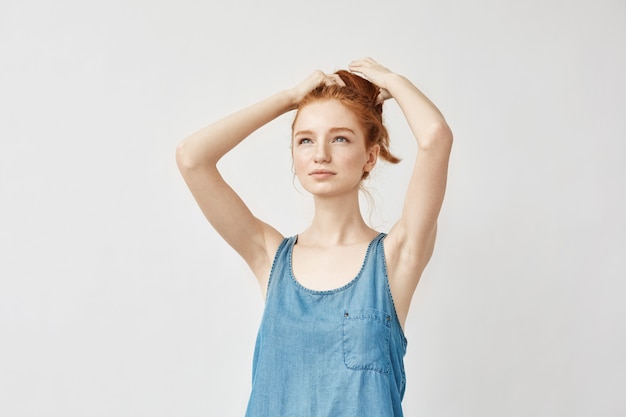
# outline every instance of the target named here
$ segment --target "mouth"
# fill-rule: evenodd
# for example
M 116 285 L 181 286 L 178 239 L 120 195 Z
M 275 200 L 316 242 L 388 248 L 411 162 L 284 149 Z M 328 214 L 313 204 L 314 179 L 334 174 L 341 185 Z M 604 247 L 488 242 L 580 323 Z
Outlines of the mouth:
M 331 171 L 327 170 L 314 170 L 309 173 L 310 176 L 317 177 L 321 177 L 321 178 L 325 177 L 329 177 L 335 175 L 335 173 Z

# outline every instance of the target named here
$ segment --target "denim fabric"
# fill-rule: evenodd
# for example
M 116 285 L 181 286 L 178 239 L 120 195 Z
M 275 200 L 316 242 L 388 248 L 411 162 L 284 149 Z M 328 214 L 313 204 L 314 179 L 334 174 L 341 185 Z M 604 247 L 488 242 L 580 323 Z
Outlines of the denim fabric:
M 271 272 L 265 308 L 257 338 L 253 362 L 252 390 L 245 417 L 399 417 L 403 416 L 401 404 L 405 388 L 404 358 L 407 343 L 395 312 L 388 284 L 383 247 L 385 234 L 381 233 L 369 245 L 360 272 L 352 281 L 340 288 L 327 291 L 314 291 L 301 286 L 293 276 L 291 265 L 292 249 L 298 237 L 286 238 L 278 249 Z

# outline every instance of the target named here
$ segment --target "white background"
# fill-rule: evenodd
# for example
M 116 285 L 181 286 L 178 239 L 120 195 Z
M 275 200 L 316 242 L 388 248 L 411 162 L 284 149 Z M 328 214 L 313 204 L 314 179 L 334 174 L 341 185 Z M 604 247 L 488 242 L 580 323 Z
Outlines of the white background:
M 550 0 L 469 2 L 459 0 L 403 1 L 156 1 L 0 0 L 0 416 L 243 416 L 249 391 L 253 345 L 262 310 L 261 295 L 248 268 L 204 221 L 173 162 L 176 143 L 211 121 L 300 81 L 314 69 L 333 71 L 362 56 L 370 56 L 416 82 L 442 109 L 456 135 L 436 252 L 418 288 L 406 327 L 408 386 L 404 403 L 406 416 L 618 417 L 626 415 L 626 265 L 626 199 L 626 4 L 623 0 L 581 1 Z M 291 113 L 259 131 L 221 163 L 224 174 L 257 215 L 290 236 L 303 229 L 311 217 L 310 201 L 293 182 L 289 149 Z M 405 159 L 398 167 L 380 163 L 368 186 L 375 200 L 371 224 L 385 232 L 398 216 L 416 147 L 395 103 L 385 104 L 393 151 Z

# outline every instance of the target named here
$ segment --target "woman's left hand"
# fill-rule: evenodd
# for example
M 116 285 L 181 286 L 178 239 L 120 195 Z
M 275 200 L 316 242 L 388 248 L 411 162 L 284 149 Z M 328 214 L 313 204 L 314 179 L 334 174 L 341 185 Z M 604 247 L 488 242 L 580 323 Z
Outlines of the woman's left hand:
M 381 103 L 385 100 L 391 98 L 392 96 L 386 86 L 386 81 L 389 75 L 395 74 L 390 70 L 377 62 L 373 59 L 368 57 L 366 58 L 358 59 L 351 62 L 349 66 L 350 71 L 357 73 L 363 76 L 381 89 L 377 102 Z

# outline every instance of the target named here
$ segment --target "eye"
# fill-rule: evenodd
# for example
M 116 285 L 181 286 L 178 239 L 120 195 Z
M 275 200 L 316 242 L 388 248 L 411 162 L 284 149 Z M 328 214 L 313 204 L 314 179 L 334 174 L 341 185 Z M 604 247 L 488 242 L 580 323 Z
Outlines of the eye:
M 312 143 L 312 140 L 308 138 L 302 138 L 298 140 L 298 144 L 300 145 L 304 144 L 308 144 Z
M 334 137 L 333 142 L 335 142 L 344 143 L 349 142 L 347 138 L 340 136 L 339 136 L 335 138 Z

